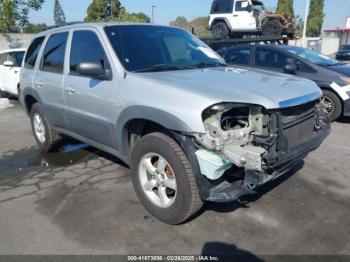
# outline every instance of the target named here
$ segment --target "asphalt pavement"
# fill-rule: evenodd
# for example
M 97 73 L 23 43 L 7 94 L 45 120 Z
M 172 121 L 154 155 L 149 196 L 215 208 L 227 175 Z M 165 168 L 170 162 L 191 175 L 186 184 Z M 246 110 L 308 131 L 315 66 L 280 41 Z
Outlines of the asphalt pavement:
M 17 103 L 15 108 L 0 111 L 0 254 L 33 254 L 37 255 L 66 254 L 122 254 L 126 255 L 157 254 L 170 255 L 197 254 L 250 254 L 254 256 L 269 255 L 350 255 L 350 141 L 349 137 L 350 119 L 344 119 L 334 124 L 332 134 L 318 150 L 312 153 L 292 172 L 260 189 L 258 194 L 245 199 L 248 203 L 206 204 L 199 214 L 186 224 L 175 226 L 166 225 L 151 217 L 140 204 L 132 188 L 128 168 L 120 164 L 118 160 L 111 156 L 89 147 L 76 151 L 64 150 L 58 153 L 46 155 L 41 154 L 34 140 L 28 118 Z

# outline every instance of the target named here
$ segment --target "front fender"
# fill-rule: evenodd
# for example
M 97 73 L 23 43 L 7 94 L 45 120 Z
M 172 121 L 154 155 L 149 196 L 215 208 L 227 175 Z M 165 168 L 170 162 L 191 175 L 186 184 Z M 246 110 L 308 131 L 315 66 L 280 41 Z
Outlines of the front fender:
M 160 125 L 169 130 L 178 131 L 187 133 L 191 133 L 193 132 L 189 126 L 180 119 L 173 115 L 161 110 L 154 108 L 143 106 L 130 106 L 123 111 L 120 115 L 117 122 L 116 127 L 116 134 L 118 134 L 116 143 L 118 148 L 121 148 L 124 154 L 128 154 L 128 134 L 126 128 L 127 125 L 130 121 L 138 119 L 142 120 L 151 121 Z

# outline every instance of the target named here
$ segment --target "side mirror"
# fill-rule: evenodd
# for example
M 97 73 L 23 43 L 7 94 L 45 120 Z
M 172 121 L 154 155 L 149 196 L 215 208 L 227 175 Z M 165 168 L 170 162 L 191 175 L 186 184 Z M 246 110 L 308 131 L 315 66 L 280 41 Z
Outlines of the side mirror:
M 9 67 L 14 67 L 15 65 L 13 61 L 5 61 L 3 64 L 4 66 Z
M 298 69 L 297 65 L 293 62 L 294 63 L 289 63 L 284 66 L 284 69 L 286 73 L 290 74 L 294 74 Z
M 77 70 L 80 75 L 85 76 L 101 79 L 102 79 L 106 76 L 106 72 L 101 63 L 99 62 L 85 62 L 77 65 Z

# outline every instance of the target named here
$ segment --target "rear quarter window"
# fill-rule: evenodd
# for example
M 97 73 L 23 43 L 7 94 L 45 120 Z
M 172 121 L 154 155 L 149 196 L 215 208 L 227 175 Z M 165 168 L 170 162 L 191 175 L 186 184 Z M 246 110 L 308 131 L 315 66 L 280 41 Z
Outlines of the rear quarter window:
M 228 14 L 233 12 L 233 0 L 218 0 L 213 2 L 211 10 L 211 14 Z
M 38 57 L 39 52 L 44 41 L 45 37 L 40 37 L 33 40 L 29 47 L 26 55 L 24 64 L 24 68 L 29 69 L 34 69 L 35 64 Z

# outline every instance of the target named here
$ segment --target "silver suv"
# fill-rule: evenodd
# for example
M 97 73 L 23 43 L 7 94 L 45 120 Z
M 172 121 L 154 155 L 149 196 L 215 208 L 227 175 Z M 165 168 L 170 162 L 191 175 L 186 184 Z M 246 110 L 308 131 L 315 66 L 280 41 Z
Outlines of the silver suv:
M 295 77 L 260 71 L 250 71 L 227 66 L 217 54 L 193 35 L 180 29 L 146 24 L 122 24 L 116 23 L 86 24 L 82 23 L 47 30 L 35 36 L 27 51 L 21 74 L 21 103 L 30 117 L 35 138 L 43 152 L 51 152 L 59 147 L 63 135 L 70 136 L 116 156 L 130 166 L 133 184 L 140 201 L 152 215 L 169 224 L 181 224 L 201 208 L 203 201 L 227 202 L 237 200 L 244 195 L 255 193 L 255 189 L 292 169 L 295 164 L 320 145 L 330 132 L 328 120 L 320 103 L 321 91 L 313 82 Z

